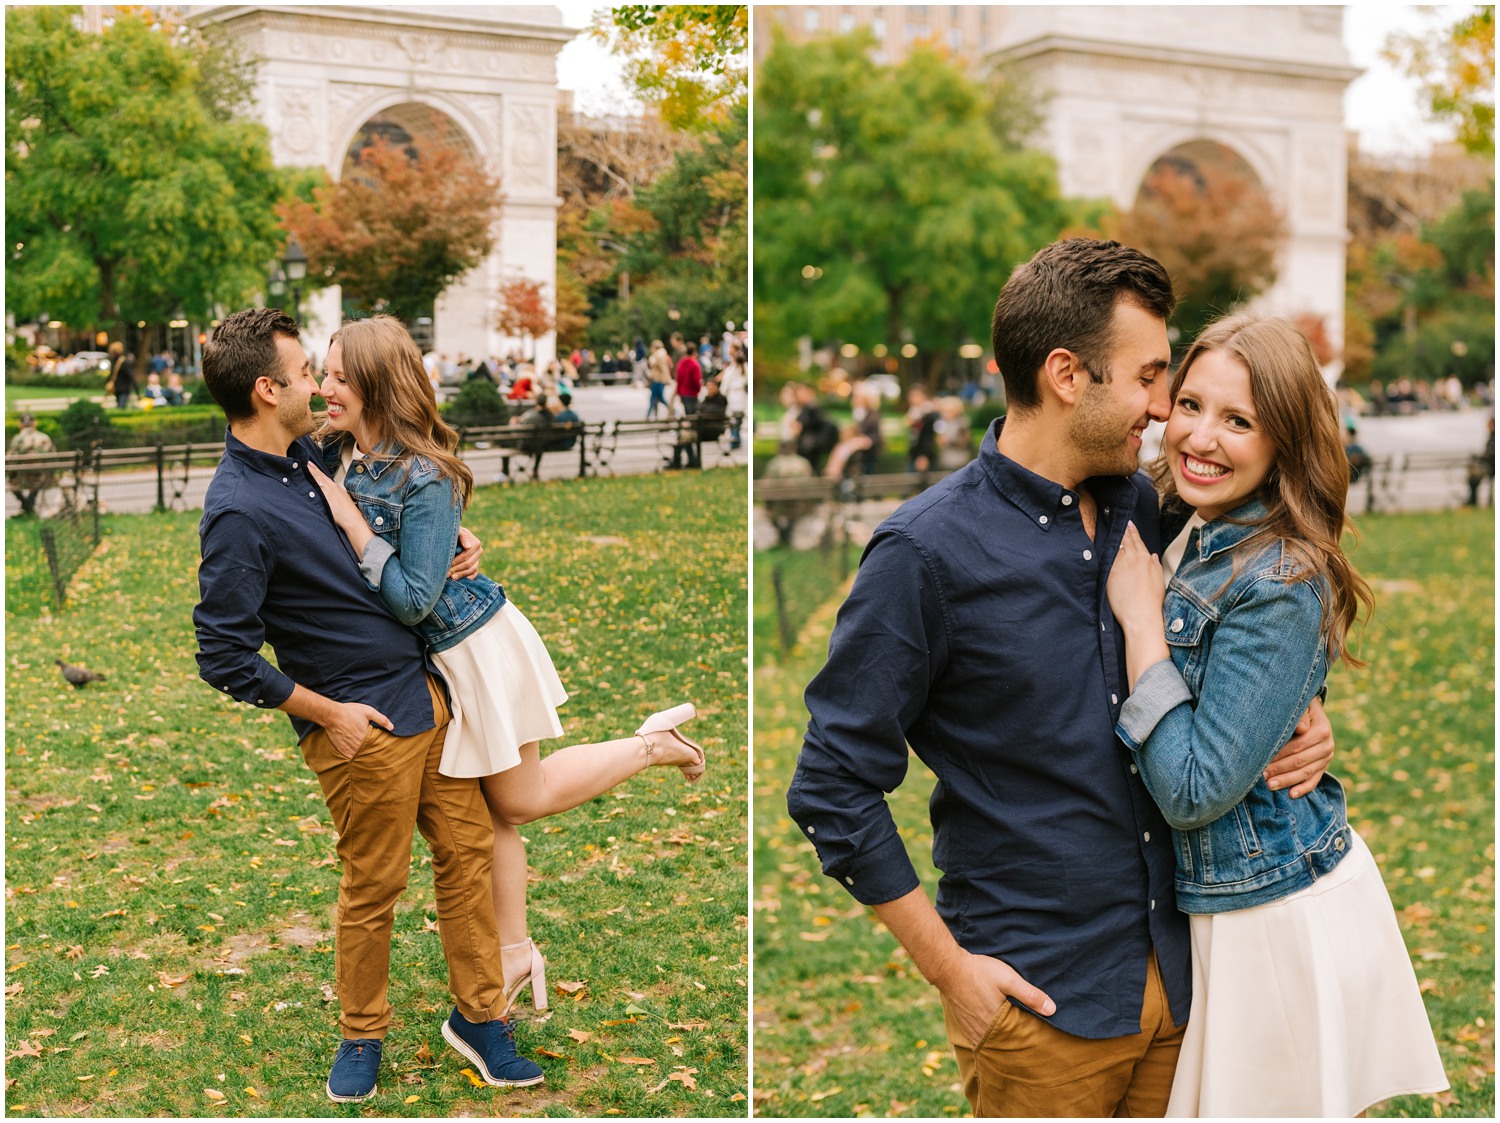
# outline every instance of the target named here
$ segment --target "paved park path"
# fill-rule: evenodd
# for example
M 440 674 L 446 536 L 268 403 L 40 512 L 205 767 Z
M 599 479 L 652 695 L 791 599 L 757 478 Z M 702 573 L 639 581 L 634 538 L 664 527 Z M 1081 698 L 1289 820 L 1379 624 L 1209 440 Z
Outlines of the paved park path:
M 1367 417 L 1358 422 L 1358 440 L 1373 458 L 1419 452 L 1478 453 L 1485 447 L 1489 409 L 1473 409 L 1450 413 L 1428 413 L 1397 417 Z M 1418 511 L 1457 507 L 1467 496 L 1463 471 L 1453 472 L 1426 472 L 1402 476 L 1398 489 L 1388 496 L 1382 493 L 1381 510 Z M 852 520 L 848 528 L 852 541 L 861 546 L 872 530 L 900 504 L 900 500 L 871 500 L 860 504 L 857 510 L 843 512 Z M 822 541 L 828 525 L 826 512 L 800 520 L 793 533 L 794 549 L 814 548 Z M 761 508 L 755 508 L 752 538 L 756 551 L 775 547 L 777 534 Z M 1362 481 L 1354 486 L 1350 498 L 1357 511 L 1362 511 L 1367 487 Z

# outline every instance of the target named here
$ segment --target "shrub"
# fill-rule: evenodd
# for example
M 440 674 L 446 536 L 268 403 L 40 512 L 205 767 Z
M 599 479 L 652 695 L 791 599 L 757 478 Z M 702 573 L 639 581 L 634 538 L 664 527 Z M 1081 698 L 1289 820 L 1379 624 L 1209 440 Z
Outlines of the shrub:
M 57 425 L 68 446 L 73 448 L 86 447 L 96 439 L 107 444 L 112 425 L 108 412 L 101 405 L 86 399 L 79 399 L 70 404 L 57 418 Z
M 510 419 L 510 411 L 494 385 L 486 380 L 467 381 L 447 409 L 445 417 L 449 424 L 459 427 L 471 427 L 506 424 Z

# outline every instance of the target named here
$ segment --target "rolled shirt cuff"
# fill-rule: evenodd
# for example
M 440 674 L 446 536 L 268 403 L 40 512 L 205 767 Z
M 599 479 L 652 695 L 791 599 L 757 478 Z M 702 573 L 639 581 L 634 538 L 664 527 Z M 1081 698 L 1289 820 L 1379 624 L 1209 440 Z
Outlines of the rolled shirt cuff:
M 1118 735 L 1133 751 L 1141 748 L 1164 716 L 1179 705 L 1193 702 L 1193 697 L 1172 660 L 1165 659 L 1153 664 L 1142 673 L 1133 690 L 1122 706 L 1116 729 Z
M 896 835 L 879 844 L 875 849 L 851 862 L 841 863 L 835 868 L 824 865 L 824 872 L 836 881 L 860 903 L 869 906 L 880 905 L 904 896 L 921 884 L 900 837 Z M 809 835 L 816 849 L 816 835 Z
M 372 537 L 366 546 L 360 561 L 360 570 L 371 590 L 379 591 L 384 567 L 396 551 L 387 541 L 377 535 Z

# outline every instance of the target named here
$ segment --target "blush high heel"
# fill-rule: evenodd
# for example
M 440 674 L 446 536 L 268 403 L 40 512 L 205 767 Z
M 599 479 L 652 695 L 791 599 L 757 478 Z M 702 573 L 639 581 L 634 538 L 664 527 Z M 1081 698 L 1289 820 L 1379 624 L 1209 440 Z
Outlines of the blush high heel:
M 687 782 L 695 782 L 704 774 L 706 763 L 705 753 L 700 745 L 683 735 L 677 726 L 696 717 L 696 707 L 691 703 L 685 703 L 650 715 L 636 732 L 644 740 L 649 733 L 668 733 L 696 754 L 696 760 L 678 766 Z M 646 740 L 648 757 L 653 750 L 650 741 Z
M 516 980 L 508 985 L 504 995 L 505 1003 L 502 1015 L 509 1012 L 520 992 L 529 985 L 531 989 L 532 1002 L 536 1011 L 541 1012 L 547 1009 L 548 998 L 545 977 L 546 962 L 533 941 L 528 938 L 524 943 L 530 947 L 530 964 L 528 970 Z M 501 952 L 523 946 L 518 944 L 503 946 Z

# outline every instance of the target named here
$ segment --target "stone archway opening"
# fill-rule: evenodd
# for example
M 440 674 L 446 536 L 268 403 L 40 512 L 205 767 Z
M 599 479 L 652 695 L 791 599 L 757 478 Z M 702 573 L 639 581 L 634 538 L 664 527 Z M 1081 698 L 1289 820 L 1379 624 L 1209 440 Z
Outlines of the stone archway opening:
M 368 118 L 359 128 L 345 153 L 340 170 L 340 180 L 361 176 L 360 156 L 381 138 L 394 148 L 402 149 L 412 161 L 420 159 L 420 145 L 434 145 L 456 149 L 477 163 L 481 157 L 465 130 L 449 115 L 429 105 L 416 102 L 407 102 L 383 109 Z M 419 309 L 406 325 L 423 353 L 435 349 L 435 321 L 434 306 Z M 363 304 L 359 294 L 345 291 L 343 315 L 349 316 Z
M 1154 186 L 1163 172 L 1175 173 L 1193 180 L 1200 193 L 1208 191 L 1210 178 L 1219 173 L 1243 180 L 1270 204 L 1270 195 L 1250 164 L 1235 150 L 1219 142 L 1207 139 L 1196 139 L 1176 146 L 1155 159 L 1137 187 L 1136 204 L 1154 194 Z

